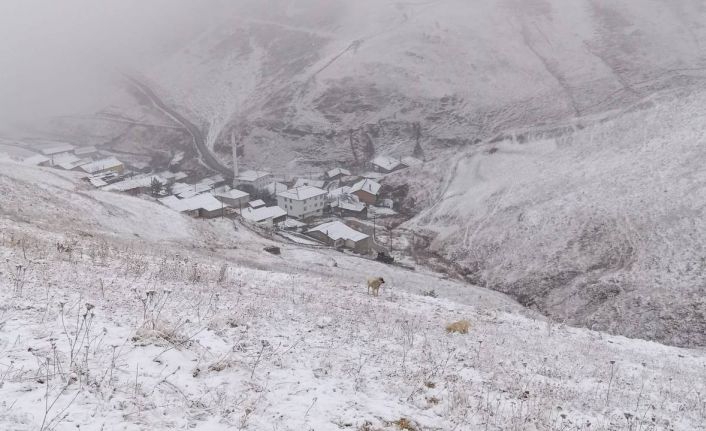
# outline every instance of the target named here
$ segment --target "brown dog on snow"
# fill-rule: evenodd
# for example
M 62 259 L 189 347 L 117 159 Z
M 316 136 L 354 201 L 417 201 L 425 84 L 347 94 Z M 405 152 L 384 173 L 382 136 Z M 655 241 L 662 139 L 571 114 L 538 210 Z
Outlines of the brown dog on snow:
M 372 289 L 373 295 L 374 296 L 378 296 L 379 294 L 379 289 L 381 285 L 385 283 L 384 279 L 381 277 L 373 277 L 367 279 L 368 293 L 369 295 Z

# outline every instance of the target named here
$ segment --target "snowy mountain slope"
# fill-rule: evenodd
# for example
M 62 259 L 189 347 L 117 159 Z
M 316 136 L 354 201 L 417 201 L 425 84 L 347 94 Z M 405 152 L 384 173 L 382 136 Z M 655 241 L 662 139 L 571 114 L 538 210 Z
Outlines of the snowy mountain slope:
M 701 429 L 706 413 L 703 353 L 555 325 L 514 314 L 517 307 L 498 294 L 325 251 L 283 245 L 283 259 L 261 251 L 267 241 L 255 237 L 242 227 L 236 232 L 219 221 L 205 222 L 182 219 L 188 229 L 199 229 L 195 237 L 162 239 L 133 236 L 127 231 L 110 234 L 97 227 L 90 235 L 79 235 L 73 227 L 94 227 L 93 211 L 81 216 L 79 210 L 96 204 L 71 191 L 70 178 L 60 180 L 41 170 L 3 164 L 3 184 L 34 182 L 38 195 L 32 213 L 38 223 L 18 222 L 15 210 L 0 215 L 1 297 L 0 426 L 4 429 L 212 429 L 380 429 L 554 429 Z M 473 305 L 420 296 L 410 291 L 439 286 L 473 291 Z M 391 286 L 378 300 L 365 295 L 360 274 L 382 269 Z M 446 323 L 464 318 L 472 322 L 469 334 L 445 334 Z M 16 208 L 32 195 L 33 188 L 25 188 L 2 202 Z M 61 230 L 44 220 L 66 221 L 61 214 L 80 216 Z M 142 210 L 165 217 L 155 205 L 144 200 Z M 211 232 L 220 233 L 205 244 L 196 239 Z M 62 199 L 46 200 L 57 194 L 56 186 L 67 193 Z M 70 246 L 70 252 L 57 250 L 56 242 Z M 61 212 L 40 216 L 57 204 Z M 109 214 L 101 214 L 102 223 L 115 222 Z M 112 195 L 104 193 L 102 201 L 112 201 Z
M 561 138 L 519 143 L 507 142 L 478 146 L 447 160 L 446 166 L 453 165 L 439 185 L 415 183 L 413 194 L 428 207 L 409 223 L 408 228 L 429 230 L 438 253 L 466 268 L 468 278 L 509 294 L 559 321 L 687 346 L 706 344 L 706 305 L 703 294 L 705 232 L 704 211 L 706 207 L 704 135 L 706 92 L 665 96 L 652 100 L 653 108 L 624 114 L 617 118 Z
M 365 152 L 351 148 L 349 128 L 355 131 L 355 142 L 371 139 L 377 152 L 412 152 L 412 123 L 421 122 L 426 145 L 436 147 L 469 142 L 510 128 L 598 113 L 639 100 L 657 89 L 703 83 L 706 8 L 699 1 L 627 0 L 623 2 L 538 0 L 528 1 L 506 0 L 494 2 L 455 0 L 409 3 L 386 1 L 274 1 L 268 2 L 242 2 L 223 11 L 223 23 L 207 30 L 167 61 L 141 72 L 168 98 L 208 131 L 209 144 L 218 148 L 226 142 L 230 129 L 248 130 L 246 160 L 249 164 L 284 163 L 298 157 L 308 160 L 315 153 L 319 160 L 366 158 Z M 276 148 L 279 159 L 270 158 Z

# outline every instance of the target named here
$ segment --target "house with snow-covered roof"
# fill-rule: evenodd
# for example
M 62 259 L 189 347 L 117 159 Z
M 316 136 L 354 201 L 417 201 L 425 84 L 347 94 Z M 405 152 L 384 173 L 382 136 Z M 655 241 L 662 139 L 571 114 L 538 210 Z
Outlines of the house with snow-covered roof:
M 338 180 L 344 177 L 351 176 L 351 172 L 349 170 L 342 168 L 335 168 L 330 170 L 325 173 L 326 180 L 329 181 Z
M 311 186 L 323 189 L 325 185 L 325 181 L 321 180 L 317 180 L 305 178 L 298 178 L 293 186 L 293 188 L 297 188 L 307 186 Z
M 148 175 L 146 176 L 141 176 L 127 179 L 113 183 L 104 187 L 103 190 L 108 191 L 125 192 L 133 195 L 146 194 L 152 193 L 153 181 L 155 181 L 162 185 L 166 184 L 166 180 L 158 175 Z
M 184 199 L 179 199 L 175 196 L 170 196 L 160 199 L 159 202 L 172 209 L 189 215 L 193 217 L 212 218 L 223 216 L 225 204 L 217 199 L 212 195 L 208 193 L 204 193 Z
M 400 159 L 387 156 L 378 156 L 371 161 L 374 170 L 378 172 L 385 173 L 390 173 L 405 167 Z
M 93 175 L 106 172 L 111 172 L 122 173 L 124 170 L 124 164 L 120 161 L 114 157 L 109 157 L 104 159 L 98 160 L 81 166 L 82 170 L 87 173 Z
M 255 209 L 259 208 L 267 206 L 266 205 L 266 203 L 262 200 L 260 199 L 249 202 L 248 205 L 249 207 Z
M 58 163 L 55 162 L 54 166 L 65 170 L 74 171 L 80 171 L 82 166 L 91 163 L 93 159 L 87 158 L 83 158 L 81 159 L 75 158 L 72 155 L 71 158 L 67 158 L 62 160 Z
M 260 191 L 264 189 L 272 180 L 272 174 L 268 172 L 264 171 L 247 170 L 241 173 L 234 179 L 234 187 L 242 186 L 251 188 L 256 191 Z
M 194 184 L 189 184 L 177 182 L 172 185 L 171 188 L 172 193 L 177 196 L 181 199 L 185 199 L 213 190 L 213 185 L 208 182 L 205 183 L 201 182 Z
M 287 212 L 278 206 L 271 206 L 273 207 L 245 208 L 242 210 L 241 215 L 246 221 L 268 227 L 272 227 L 276 224 L 280 223 L 286 220 L 287 216 Z
M 342 199 L 335 201 L 331 202 L 331 208 L 333 213 L 339 216 L 344 217 L 355 217 L 363 219 L 367 218 L 368 209 L 367 205 L 361 202 L 350 199 Z
M 344 247 L 360 253 L 366 254 L 370 252 L 371 246 L 371 239 L 368 235 L 358 231 L 348 226 L 344 223 L 339 221 L 332 221 L 334 222 L 325 223 L 307 231 L 308 235 L 320 241 L 337 248 Z
M 355 195 L 360 201 L 371 205 L 376 203 L 378 199 L 380 192 L 381 188 L 381 184 L 375 181 L 368 179 L 363 179 L 351 187 L 350 194 Z
M 236 189 L 232 189 L 228 190 L 218 191 L 214 193 L 214 197 L 223 202 L 229 205 L 234 208 L 241 208 L 247 205 L 250 199 L 249 193 Z
M 278 206 L 286 210 L 288 215 L 301 219 L 306 219 L 311 217 L 322 216 L 326 200 L 327 191 L 317 187 L 309 186 L 304 186 L 287 190 L 278 194 L 277 199 Z

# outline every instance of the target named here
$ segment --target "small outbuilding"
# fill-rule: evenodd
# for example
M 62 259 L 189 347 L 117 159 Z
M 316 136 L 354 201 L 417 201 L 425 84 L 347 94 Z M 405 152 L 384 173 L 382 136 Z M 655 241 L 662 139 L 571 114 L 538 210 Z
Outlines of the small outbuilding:
M 236 189 L 231 189 L 226 191 L 222 191 L 214 193 L 214 197 L 230 206 L 234 208 L 241 208 L 247 205 L 249 201 L 250 197 L 249 193 Z
M 351 172 L 349 170 L 342 168 L 335 168 L 326 172 L 325 176 L 327 181 L 330 181 L 339 180 L 345 177 L 351 176 Z
M 325 223 L 307 231 L 308 235 L 322 242 L 337 248 L 347 248 L 361 254 L 368 254 L 371 249 L 371 238 L 367 235 L 353 229 L 342 222 L 338 221 Z
M 377 202 L 381 188 L 381 184 L 369 179 L 364 179 L 355 184 L 351 187 L 350 194 L 355 195 L 360 201 L 373 206 Z
M 266 204 L 263 200 L 259 199 L 257 200 L 255 200 L 248 203 L 249 207 L 255 209 L 259 208 L 267 206 L 266 205 Z
M 362 219 L 366 219 L 368 211 L 367 207 L 364 203 L 350 200 L 341 200 L 339 201 L 335 201 L 331 203 L 331 208 L 333 213 L 341 217 L 354 217 Z
M 144 176 L 132 178 L 110 184 L 103 187 L 103 190 L 108 191 L 114 191 L 127 193 L 132 195 L 147 194 L 152 193 L 153 187 L 153 182 L 158 182 L 163 187 L 166 183 L 165 179 L 156 175 L 150 175 L 148 176 Z
M 224 213 L 225 204 L 217 199 L 212 195 L 208 193 L 204 193 L 184 199 L 179 199 L 174 196 L 169 196 L 165 198 L 159 199 L 161 203 L 176 211 L 188 214 L 193 217 L 206 218 L 214 218 L 222 216 Z
M 390 173 L 404 168 L 405 166 L 400 159 L 387 156 L 379 156 L 371 161 L 372 166 L 375 171 L 383 173 Z
M 114 157 L 109 157 L 104 159 L 103 159 L 86 164 L 81 166 L 81 170 L 89 174 L 94 175 L 102 173 L 109 172 L 122 173 L 125 168 L 123 163 Z
M 270 172 L 262 171 L 249 170 L 244 172 L 243 172 L 236 177 L 233 184 L 235 187 L 242 186 L 249 187 L 256 191 L 260 191 L 264 189 L 268 184 L 272 182 L 272 176 Z
M 261 207 L 256 209 L 248 207 L 242 210 L 242 216 L 246 221 L 268 227 L 272 227 L 286 220 L 287 218 L 287 212 L 278 206 L 273 206 L 271 207 Z

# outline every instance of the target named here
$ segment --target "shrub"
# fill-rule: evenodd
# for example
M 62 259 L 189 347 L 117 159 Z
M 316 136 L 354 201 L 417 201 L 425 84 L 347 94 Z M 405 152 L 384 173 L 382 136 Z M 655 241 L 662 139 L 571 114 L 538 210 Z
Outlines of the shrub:
M 467 334 L 470 328 L 470 322 L 464 319 L 451 323 L 446 326 L 446 333 L 454 333 Z
M 417 431 L 417 429 L 414 425 L 409 419 L 405 418 L 401 418 L 396 421 L 392 423 L 397 426 L 398 429 L 406 431 Z

